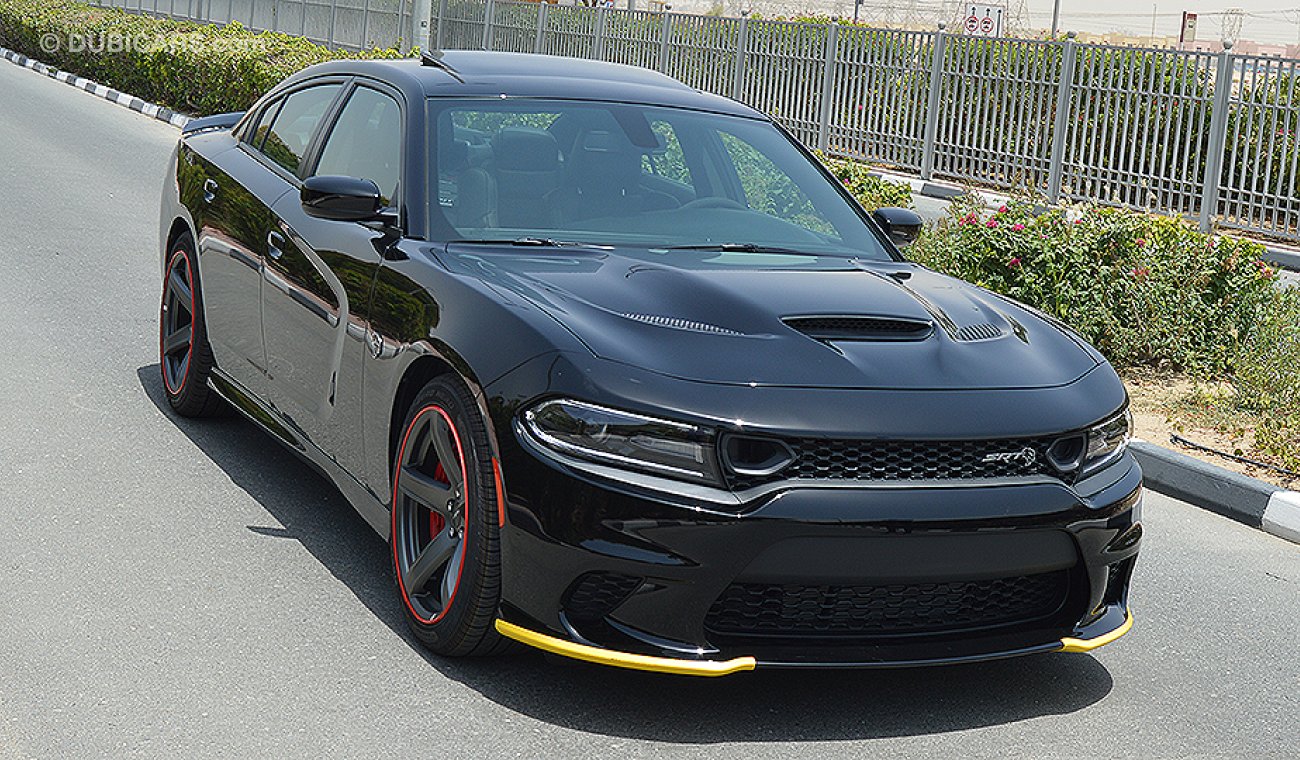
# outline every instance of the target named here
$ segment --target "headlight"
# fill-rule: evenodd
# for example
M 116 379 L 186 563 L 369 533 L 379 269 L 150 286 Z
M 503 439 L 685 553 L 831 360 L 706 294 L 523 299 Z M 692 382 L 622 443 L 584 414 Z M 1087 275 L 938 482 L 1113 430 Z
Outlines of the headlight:
M 556 451 L 604 464 L 720 487 L 722 482 L 717 468 L 714 435 L 707 428 L 655 418 L 571 400 L 553 400 L 544 402 L 525 412 L 523 418 L 526 428 L 539 442 Z
M 1112 462 L 1124 452 L 1131 438 L 1132 418 L 1130 411 L 1126 408 L 1121 412 L 1088 430 L 1087 443 L 1081 474 L 1086 475 L 1099 469 Z

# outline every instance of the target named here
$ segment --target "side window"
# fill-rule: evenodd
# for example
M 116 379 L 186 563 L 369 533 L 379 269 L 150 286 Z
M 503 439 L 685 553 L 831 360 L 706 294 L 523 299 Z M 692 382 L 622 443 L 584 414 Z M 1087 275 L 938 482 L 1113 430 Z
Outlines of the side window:
M 837 235 L 834 226 L 816 209 L 811 201 L 785 172 L 780 169 L 762 152 L 742 139 L 726 132 L 718 132 L 721 140 L 740 180 L 748 208 L 800 226 L 820 234 Z
M 283 98 L 279 98 L 265 105 L 244 128 L 240 138 L 251 147 L 259 150 L 267 134 L 269 132 L 270 124 L 283 102 Z
M 256 132 L 260 133 L 265 129 L 265 136 L 259 144 L 256 133 L 253 144 L 265 155 L 291 173 L 296 174 L 311 137 L 326 111 L 337 95 L 340 87 L 337 83 L 306 88 L 289 94 L 271 121 L 268 130 L 260 124 Z
M 385 94 L 365 87 L 355 89 L 342 110 L 328 137 L 315 170 L 315 175 L 339 175 L 372 180 L 377 184 L 386 203 L 390 203 L 396 194 L 399 178 L 401 147 L 401 113 L 397 101 Z

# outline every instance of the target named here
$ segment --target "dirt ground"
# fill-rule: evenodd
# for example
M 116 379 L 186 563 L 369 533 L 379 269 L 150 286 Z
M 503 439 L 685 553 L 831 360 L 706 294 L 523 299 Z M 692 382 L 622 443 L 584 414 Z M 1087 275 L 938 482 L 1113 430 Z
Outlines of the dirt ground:
M 1271 469 L 1252 466 L 1232 459 L 1191 448 L 1171 441 L 1171 435 L 1177 435 L 1200 445 L 1252 459 L 1271 463 L 1268 456 L 1254 449 L 1250 417 L 1214 409 L 1197 402 L 1198 385 L 1188 377 L 1176 375 L 1135 373 L 1123 377 L 1130 396 L 1135 429 L 1135 437 L 1179 452 L 1215 465 L 1289 489 L 1300 490 L 1300 478 L 1293 478 Z

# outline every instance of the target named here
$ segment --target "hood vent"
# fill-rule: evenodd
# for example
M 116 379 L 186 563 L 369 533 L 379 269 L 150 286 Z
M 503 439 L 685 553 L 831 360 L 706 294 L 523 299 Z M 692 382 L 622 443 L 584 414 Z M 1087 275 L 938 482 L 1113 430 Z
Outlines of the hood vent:
M 933 332 L 932 322 L 901 318 L 862 316 L 807 316 L 784 318 L 784 323 L 796 330 L 815 339 L 823 341 L 907 341 L 924 340 Z
M 964 342 L 975 342 L 995 339 L 1003 335 L 1003 330 L 994 324 L 986 324 L 965 325 L 950 332 L 954 340 Z
M 673 317 L 635 313 L 622 313 L 621 316 L 628 319 L 666 328 L 723 335 L 742 336 L 740 332 L 706 323 Z

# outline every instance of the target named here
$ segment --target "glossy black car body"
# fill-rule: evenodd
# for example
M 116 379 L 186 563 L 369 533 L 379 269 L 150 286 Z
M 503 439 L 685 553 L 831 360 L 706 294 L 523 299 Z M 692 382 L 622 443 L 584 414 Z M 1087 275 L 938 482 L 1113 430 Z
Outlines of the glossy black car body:
M 1048 651 L 1086 651 L 1128 630 L 1127 588 L 1140 537 L 1141 472 L 1126 452 L 1085 477 L 1053 463 L 1054 447 L 1125 409 L 1125 388 L 1102 358 L 1062 325 L 1000 297 L 908 263 L 863 213 L 888 258 L 809 269 L 794 263 L 735 270 L 646 264 L 643 251 L 578 246 L 558 249 L 455 243 L 428 210 L 437 206 L 429 159 L 436 149 L 424 103 L 435 98 L 544 98 L 643 104 L 767 120 L 746 107 L 638 69 L 568 59 L 450 52 L 437 62 L 339 62 L 313 67 L 286 80 L 246 114 L 200 120 L 187 127 L 163 193 L 163 263 L 183 234 L 193 236 L 216 391 L 324 471 L 378 532 L 388 535 L 398 435 L 417 391 L 432 378 L 451 372 L 471 389 L 487 428 L 502 490 L 500 632 L 542 648 L 608 663 L 676 672 L 705 672 L 701 665 L 864 666 L 952 662 Z M 396 214 L 379 224 L 318 219 L 305 211 L 299 193 L 321 146 L 313 137 L 296 175 L 267 160 L 246 141 L 263 108 L 286 91 L 334 81 L 341 98 L 360 84 L 384 91 L 401 103 L 403 134 Z M 702 427 L 722 451 L 720 488 L 627 470 L 549 449 L 525 424 L 525 412 L 546 399 L 569 399 Z M 735 438 L 790 454 L 778 469 L 746 465 Z

